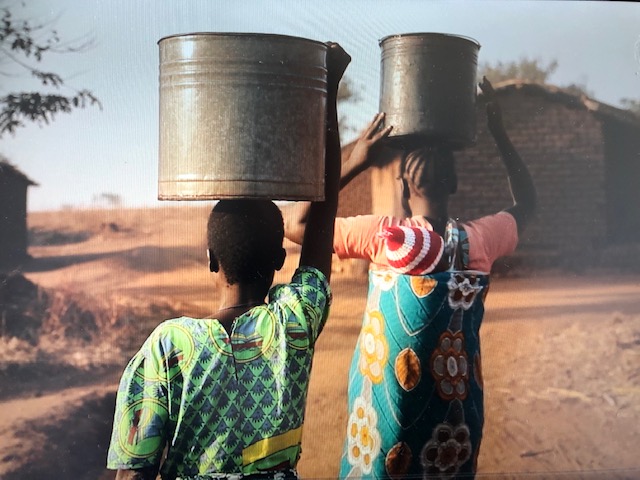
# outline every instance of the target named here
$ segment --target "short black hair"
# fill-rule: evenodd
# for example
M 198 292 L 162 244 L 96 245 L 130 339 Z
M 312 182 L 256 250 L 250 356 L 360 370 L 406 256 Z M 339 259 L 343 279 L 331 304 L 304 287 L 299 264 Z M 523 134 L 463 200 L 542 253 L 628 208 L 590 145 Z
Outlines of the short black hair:
M 271 200 L 249 199 L 220 200 L 213 208 L 208 219 L 207 230 L 208 247 L 216 258 L 224 272 L 228 283 L 233 284 L 243 281 L 254 281 L 273 273 L 276 268 L 275 263 L 281 253 L 284 235 L 283 217 L 279 209 Z
M 402 157 L 400 168 L 401 177 L 411 184 L 418 191 L 426 197 L 439 197 L 454 193 L 457 185 L 457 178 L 455 168 L 455 161 L 453 153 L 450 149 L 442 146 L 424 146 L 412 150 Z

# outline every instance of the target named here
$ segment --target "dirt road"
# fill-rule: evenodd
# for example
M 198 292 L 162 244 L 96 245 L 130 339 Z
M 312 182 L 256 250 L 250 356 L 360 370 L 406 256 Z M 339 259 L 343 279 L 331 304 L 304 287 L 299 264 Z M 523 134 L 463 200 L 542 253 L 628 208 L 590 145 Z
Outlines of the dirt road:
M 524 278 L 495 278 L 491 284 L 482 331 L 486 421 L 479 462 L 480 478 L 640 479 L 640 460 L 636 447 L 640 440 L 640 275 L 624 275 L 613 272 L 575 275 L 547 272 Z M 140 330 L 139 338 L 121 339 L 66 352 L 68 359 L 36 351 L 21 343 L 4 341 L 0 361 L 0 478 L 4 480 L 55 479 L 112 479 L 114 475 L 104 469 L 117 380 L 130 351 L 115 354 L 121 344 L 139 345 L 152 322 Z M 72 220 L 42 215 L 29 221 L 42 232 L 58 232 L 59 244 L 36 245 L 30 249 L 35 259 L 24 275 L 41 287 L 78 290 L 115 309 L 137 304 L 163 319 L 163 305 L 196 316 L 210 311 L 216 303 L 214 286 L 204 264 L 202 236 L 193 233 L 206 217 L 206 209 L 194 209 L 190 215 L 170 210 L 158 212 L 137 211 L 101 219 L 90 215 Z M 318 343 L 313 369 L 299 471 L 305 479 L 336 478 L 346 420 L 347 370 L 360 325 L 366 290 L 366 280 L 339 272 L 334 275 L 334 304 L 330 320 Z M 279 279 L 285 279 L 295 264 L 294 250 Z M 107 220 L 117 225 L 117 230 L 100 226 Z M 64 230 L 71 220 L 74 229 Z M 187 236 L 169 232 L 190 232 Z M 72 237 L 83 230 L 87 235 Z

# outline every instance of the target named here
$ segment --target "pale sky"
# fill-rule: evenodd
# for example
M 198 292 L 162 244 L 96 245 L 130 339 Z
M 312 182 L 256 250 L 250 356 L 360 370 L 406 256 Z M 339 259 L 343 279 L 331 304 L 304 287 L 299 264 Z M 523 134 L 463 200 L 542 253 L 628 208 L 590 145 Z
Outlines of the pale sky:
M 58 55 L 45 65 L 62 75 L 72 87 L 89 89 L 100 98 L 104 109 L 91 108 L 60 116 L 48 126 L 32 125 L 0 139 L 0 152 L 41 186 L 29 188 L 29 211 L 91 206 L 94 196 L 106 193 L 119 195 L 127 206 L 157 206 L 158 100 L 158 40 L 165 35 L 194 32 L 234 32 L 277 33 L 340 43 L 354 59 L 346 72 L 362 101 L 344 109 L 350 123 L 363 128 L 378 108 L 380 53 L 378 40 L 387 35 L 414 32 L 439 32 L 469 36 L 480 42 L 479 63 L 516 60 L 522 57 L 537 58 L 545 65 L 555 59 L 560 64 L 549 82 L 558 85 L 584 83 L 595 99 L 618 107 L 623 97 L 640 99 L 640 5 L 632 2 L 475 1 L 363 0 L 297 1 L 238 0 L 231 2 L 204 0 L 29 0 L 27 9 L 14 8 L 15 13 L 42 22 L 51 22 L 64 40 L 90 35 L 97 45 L 85 53 Z M 25 76 L 1 78 L 0 95 L 31 87 Z M 353 133 L 344 136 L 344 142 L 353 139 Z

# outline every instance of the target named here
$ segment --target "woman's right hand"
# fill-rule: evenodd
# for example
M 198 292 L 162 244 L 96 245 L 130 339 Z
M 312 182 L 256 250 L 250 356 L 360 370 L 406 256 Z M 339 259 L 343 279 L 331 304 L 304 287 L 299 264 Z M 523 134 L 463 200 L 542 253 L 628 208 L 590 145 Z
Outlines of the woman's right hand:
M 375 157 L 371 154 L 380 146 L 379 143 L 384 138 L 388 137 L 393 127 L 391 126 L 380 128 L 386 115 L 382 112 L 377 114 L 372 121 L 361 134 L 349 158 L 350 165 L 358 170 L 368 168 Z

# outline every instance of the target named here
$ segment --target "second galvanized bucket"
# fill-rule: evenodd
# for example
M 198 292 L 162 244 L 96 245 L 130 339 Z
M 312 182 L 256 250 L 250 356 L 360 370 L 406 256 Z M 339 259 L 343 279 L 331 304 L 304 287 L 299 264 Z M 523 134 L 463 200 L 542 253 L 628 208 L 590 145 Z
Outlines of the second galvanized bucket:
M 195 33 L 165 37 L 158 42 L 160 53 L 160 126 L 158 198 L 162 200 L 202 200 L 232 198 L 263 198 L 287 200 L 322 200 L 324 195 L 325 122 L 327 89 L 326 78 L 326 45 L 312 40 L 279 35 L 228 33 Z
M 394 126 L 390 138 L 419 137 L 431 141 L 447 144 L 456 149 L 475 143 L 476 131 L 475 118 L 477 59 L 480 46 L 478 42 L 468 37 L 436 33 L 415 33 L 388 36 L 380 40 L 381 54 L 381 78 L 380 111 L 386 112 L 385 124 Z

